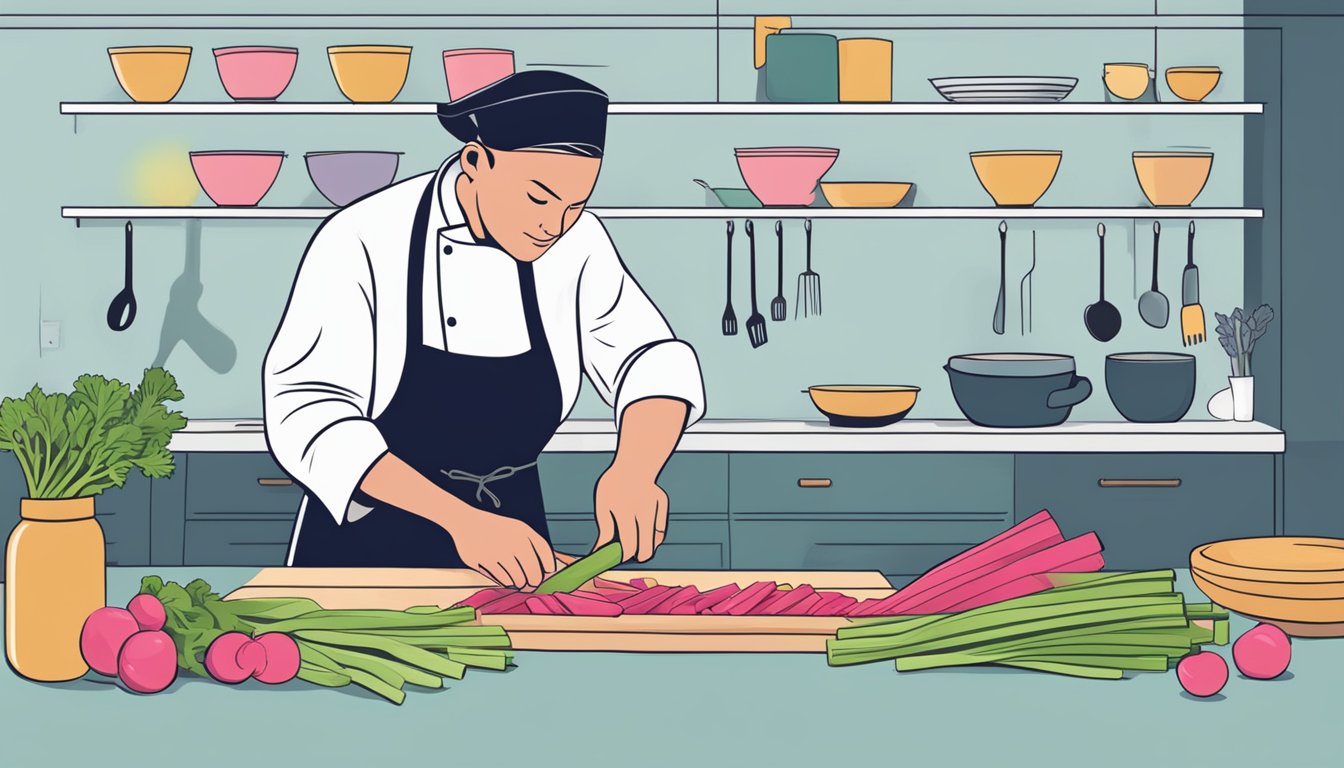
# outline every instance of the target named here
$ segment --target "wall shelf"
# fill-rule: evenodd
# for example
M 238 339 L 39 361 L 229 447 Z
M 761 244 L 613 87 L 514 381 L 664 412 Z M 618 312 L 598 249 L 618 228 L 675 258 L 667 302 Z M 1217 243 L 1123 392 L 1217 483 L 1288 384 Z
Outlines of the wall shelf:
M 945 102 L 788 104 L 743 102 L 643 103 L 612 103 L 608 109 L 611 115 L 1203 115 L 1263 115 L 1264 105 L 1259 103 L 1107 103 L 1067 102 L 1028 104 L 961 104 Z M 96 102 L 60 102 L 60 113 L 67 115 L 418 115 L 436 114 L 436 103 L 357 104 L 342 102 L 193 102 L 169 103 Z
M 1181 219 L 1258 219 L 1263 217 L 1263 209 L 1254 208 L 1047 207 L 1020 208 L 968 207 L 828 208 L 717 208 L 695 207 L 595 207 L 588 210 L 605 219 L 720 219 L 736 218 L 815 219 Z M 336 209 L 325 207 L 275 207 L 225 208 L 206 206 L 182 207 L 156 207 L 74 206 L 61 208 L 61 216 L 68 219 L 110 219 L 315 220 L 327 218 Z

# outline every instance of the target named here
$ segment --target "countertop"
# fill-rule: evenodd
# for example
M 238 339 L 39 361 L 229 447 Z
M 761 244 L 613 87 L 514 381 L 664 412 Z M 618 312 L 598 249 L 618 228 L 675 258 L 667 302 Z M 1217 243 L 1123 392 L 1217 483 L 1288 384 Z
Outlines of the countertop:
M 982 427 L 960 420 L 905 420 L 891 426 L 872 429 L 835 428 L 822 421 L 780 420 L 726 420 L 708 419 L 691 426 L 676 449 L 681 452 L 879 452 L 918 453 L 1282 453 L 1286 449 L 1284 432 L 1259 422 L 1187 421 L 1165 424 L 1140 424 L 1125 422 L 1068 422 L 1055 427 L 1031 429 L 998 429 Z M 186 452 L 265 452 L 267 447 L 260 419 L 194 419 L 170 442 L 170 450 Z M 610 452 L 616 448 L 616 430 L 611 420 L 567 420 L 544 449 L 549 452 Z
M 254 681 L 235 687 L 182 677 L 164 694 L 136 697 L 100 679 L 42 686 L 0 672 L 0 751 L 6 764 L 18 766 L 111 765 L 466 765 L 519 766 L 596 765 L 789 765 L 872 764 L 1091 766 L 1337 766 L 1340 691 L 1344 689 L 1344 640 L 1298 640 L 1289 674 L 1272 682 L 1244 680 L 1234 672 L 1221 697 L 1198 701 L 1182 694 L 1174 674 L 1145 674 L 1123 681 L 1089 681 L 1010 670 L 942 670 L 897 674 L 889 663 L 832 670 L 820 655 L 518 653 L 517 668 L 505 673 L 474 671 L 442 691 L 413 690 L 400 708 L 353 689 L 329 690 L 298 682 L 271 689 Z M 108 576 L 110 603 L 124 604 L 147 572 L 182 582 L 202 576 L 223 593 L 254 574 L 249 568 L 111 568 Z M 1237 617 L 1233 637 L 1250 626 Z M 1183 590 L 1198 594 L 1182 574 Z

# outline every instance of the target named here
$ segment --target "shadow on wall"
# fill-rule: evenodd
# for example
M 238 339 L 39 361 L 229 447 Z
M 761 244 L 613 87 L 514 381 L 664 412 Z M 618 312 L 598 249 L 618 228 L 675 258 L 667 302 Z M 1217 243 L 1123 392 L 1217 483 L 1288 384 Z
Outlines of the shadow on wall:
M 186 224 L 184 271 L 171 285 L 161 331 L 160 342 L 153 366 L 164 367 L 167 359 L 182 341 L 212 370 L 221 374 L 229 372 L 235 365 L 237 358 L 237 346 L 233 340 L 203 316 L 198 305 L 203 292 L 201 277 L 201 224 L 200 220 L 189 220 Z

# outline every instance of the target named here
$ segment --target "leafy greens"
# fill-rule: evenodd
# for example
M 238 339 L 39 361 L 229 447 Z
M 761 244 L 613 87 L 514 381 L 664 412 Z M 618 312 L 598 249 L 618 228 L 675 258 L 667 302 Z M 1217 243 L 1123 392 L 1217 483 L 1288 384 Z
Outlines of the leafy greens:
M 1229 315 L 1214 312 L 1217 323 L 1216 329 L 1220 343 L 1230 359 L 1233 377 L 1252 376 L 1251 357 L 1256 343 L 1267 331 L 1275 316 L 1273 309 L 1267 304 L 1263 304 L 1248 314 L 1241 308 L 1237 308 Z
M 166 448 L 173 433 L 187 425 L 182 413 L 169 410 L 166 403 L 184 399 L 173 376 L 161 368 L 148 368 L 134 392 L 126 383 L 89 373 L 76 378 L 72 392 L 47 394 L 36 384 L 24 397 L 0 400 L 0 450 L 15 453 L 27 483 L 29 499 L 58 499 L 90 496 L 124 484 L 131 469 L 137 468 L 148 478 L 168 477 L 174 470 L 173 456 Z

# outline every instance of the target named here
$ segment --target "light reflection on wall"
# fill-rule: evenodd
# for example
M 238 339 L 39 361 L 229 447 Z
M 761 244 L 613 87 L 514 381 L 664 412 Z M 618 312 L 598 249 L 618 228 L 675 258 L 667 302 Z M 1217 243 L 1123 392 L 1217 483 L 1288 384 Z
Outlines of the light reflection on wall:
M 185 143 L 174 141 L 161 141 L 143 148 L 131 155 L 126 173 L 128 195 L 135 205 L 150 206 L 190 206 L 196 202 L 201 191 L 200 186 L 191 167 L 188 147 Z

